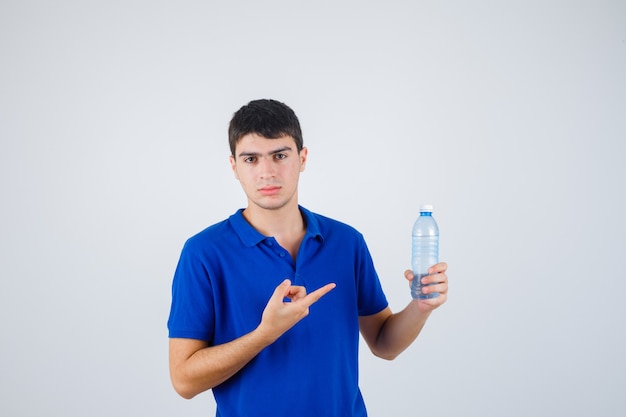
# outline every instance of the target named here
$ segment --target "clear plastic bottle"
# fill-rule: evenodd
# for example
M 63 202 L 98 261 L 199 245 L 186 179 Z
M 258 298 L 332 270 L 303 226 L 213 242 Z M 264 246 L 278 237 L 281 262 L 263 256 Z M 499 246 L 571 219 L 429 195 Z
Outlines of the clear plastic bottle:
M 428 275 L 428 269 L 438 262 L 439 232 L 438 226 L 432 214 L 433 209 L 433 205 L 424 205 L 420 207 L 420 215 L 417 219 L 413 227 L 412 234 L 412 271 L 414 275 L 411 288 L 411 294 L 414 299 L 428 299 L 437 297 L 439 293 L 422 294 L 422 287 L 426 286 L 421 283 L 421 278 Z

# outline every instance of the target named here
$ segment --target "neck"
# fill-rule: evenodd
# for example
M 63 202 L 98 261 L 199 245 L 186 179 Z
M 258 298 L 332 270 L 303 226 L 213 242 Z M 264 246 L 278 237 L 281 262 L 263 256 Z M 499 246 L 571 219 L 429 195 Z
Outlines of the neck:
M 276 209 L 264 209 L 250 204 L 243 212 L 244 218 L 257 230 L 262 234 L 266 236 L 288 236 L 292 234 L 301 234 L 305 229 L 303 217 L 296 203 L 295 205 L 289 205 Z
M 289 252 L 293 260 L 295 260 L 301 243 L 306 232 L 306 225 L 297 204 L 294 204 L 271 210 L 252 205 L 248 205 L 243 214 L 246 219 L 257 231 L 266 236 L 271 236 L 275 238 L 279 244 Z

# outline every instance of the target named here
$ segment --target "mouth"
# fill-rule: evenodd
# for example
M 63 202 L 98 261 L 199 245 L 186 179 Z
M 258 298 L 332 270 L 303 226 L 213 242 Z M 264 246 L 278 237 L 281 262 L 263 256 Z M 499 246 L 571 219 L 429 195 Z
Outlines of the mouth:
M 273 195 L 278 193 L 280 189 L 280 187 L 278 186 L 265 186 L 261 188 L 260 187 L 259 191 L 261 194 L 266 195 Z

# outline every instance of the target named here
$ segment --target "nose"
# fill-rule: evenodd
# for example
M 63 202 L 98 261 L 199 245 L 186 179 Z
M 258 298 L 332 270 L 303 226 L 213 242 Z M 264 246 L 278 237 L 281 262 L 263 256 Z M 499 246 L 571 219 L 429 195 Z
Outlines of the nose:
M 259 165 L 259 173 L 262 178 L 275 177 L 275 168 L 272 154 L 260 158 Z

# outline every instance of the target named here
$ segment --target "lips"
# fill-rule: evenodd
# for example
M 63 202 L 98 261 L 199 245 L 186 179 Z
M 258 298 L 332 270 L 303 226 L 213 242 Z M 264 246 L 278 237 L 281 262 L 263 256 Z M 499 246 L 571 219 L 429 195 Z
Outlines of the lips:
M 280 188 L 279 186 L 264 186 L 259 189 L 259 192 L 264 195 L 273 195 L 279 192 Z

